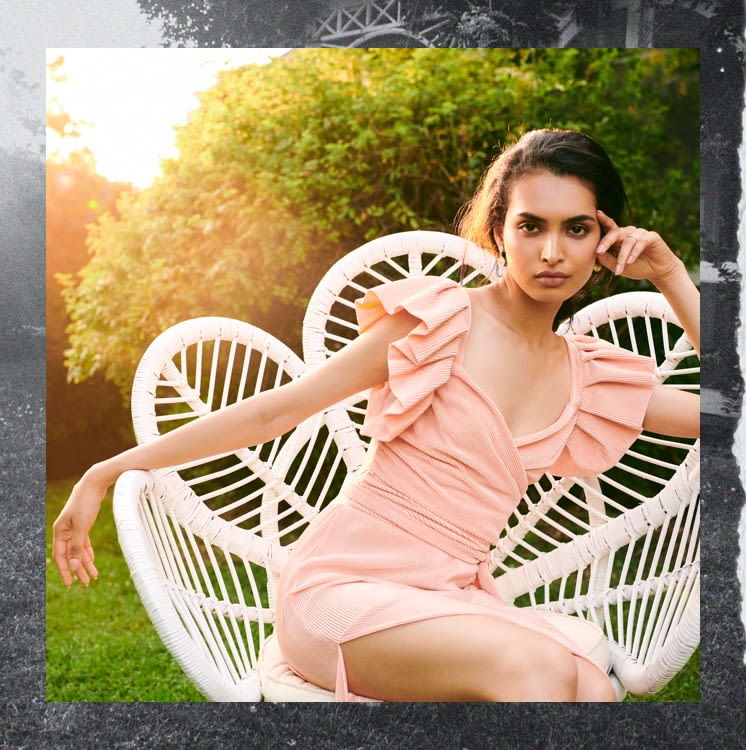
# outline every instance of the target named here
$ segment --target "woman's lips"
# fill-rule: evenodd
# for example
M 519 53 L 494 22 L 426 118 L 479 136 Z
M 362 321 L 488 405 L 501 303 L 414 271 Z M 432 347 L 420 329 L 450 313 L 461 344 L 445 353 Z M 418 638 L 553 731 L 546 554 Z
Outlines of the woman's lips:
M 568 275 L 561 273 L 544 272 L 537 274 L 535 278 L 544 286 L 552 288 L 561 286 L 569 277 Z

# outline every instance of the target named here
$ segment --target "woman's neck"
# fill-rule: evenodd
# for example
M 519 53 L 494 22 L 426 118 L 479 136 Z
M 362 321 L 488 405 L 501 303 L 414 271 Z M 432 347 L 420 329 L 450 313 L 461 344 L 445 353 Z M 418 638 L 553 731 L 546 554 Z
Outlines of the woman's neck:
M 553 322 L 560 308 L 559 304 L 540 303 L 531 298 L 511 280 L 509 276 L 505 276 L 500 281 L 490 285 L 489 312 L 498 319 L 506 326 L 516 332 L 530 345 L 543 346 L 555 335 L 553 331 Z

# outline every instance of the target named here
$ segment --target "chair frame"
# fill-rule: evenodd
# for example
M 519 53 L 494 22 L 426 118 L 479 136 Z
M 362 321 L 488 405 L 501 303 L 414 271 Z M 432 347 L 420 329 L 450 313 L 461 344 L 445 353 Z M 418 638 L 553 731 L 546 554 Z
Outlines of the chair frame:
M 322 485 L 318 503 L 312 502 L 295 465 L 310 466 L 312 449 L 333 445 L 333 475 L 353 472 L 365 459 L 366 445 L 358 433 L 366 394 L 359 394 L 300 424 L 288 438 L 269 447 L 237 451 L 233 460 L 242 470 L 263 483 L 252 529 L 222 519 L 182 477 L 186 466 L 153 472 L 125 472 L 115 485 L 114 512 L 121 546 L 139 595 L 162 640 L 199 690 L 213 701 L 256 701 L 263 697 L 255 665 L 274 621 L 274 590 L 292 542 L 288 544 L 273 515 L 283 503 L 302 525 L 330 501 L 330 476 L 311 480 Z M 686 455 L 658 493 L 607 519 L 607 500 L 598 478 L 554 478 L 545 481 L 492 550 L 491 560 L 501 595 L 507 601 L 529 597 L 531 607 L 581 616 L 598 623 L 608 634 L 618 692 L 651 693 L 660 689 L 682 668 L 699 643 L 699 559 L 698 532 L 699 444 L 670 443 Z M 356 335 L 349 292 L 362 296 L 368 282 L 384 282 L 393 276 L 422 275 L 437 269 L 442 275 L 463 275 L 464 284 L 481 277 L 494 280 L 497 270 L 493 257 L 465 240 L 438 232 L 404 232 L 369 242 L 336 262 L 319 283 L 309 303 L 303 330 L 304 362 L 285 345 L 255 326 L 225 318 L 200 318 L 179 323 L 157 337 L 142 358 L 133 383 L 132 414 L 138 444 L 155 439 L 172 416 L 159 413 L 177 403 L 186 411 L 179 419 L 200 416 L 246 395 L 249 353 L 260 355 L 259 373 L 275 368 L 274 383 L 303 375 Z M 611 338 L 617 343 L 613 321 L 627 322 L 634 339 L 633 317 L 641 314 L 660 321 L 665 332 L 679 325 L 662 294 L 634 291 L 598 301 L 576 314 L 562 332 L 598 334 L 600 328 L 611 325 Z M 547 509 L 556 510 L 569 500 L 585 507 L 588 528 L 574 540 L 539 555 L 526 555 L 526 532 Z M 666 557 L 663 573 L 609 590 L 614 559 L 638 539 L 643 540 L 643 556 Z M 697 367 L 681 368 L 681 361 L 694 354 L 683 333 L 669 346 L 655 373 L 660 382 L 675 374 L 693 374 Z M 229 367 L 237 369 L 241 350 L 245 353 L 240 387 L 234 394 L 222 375 L 226 348 Z M 654 536 L 671 527 L 676 538 L 696 540 L 652 552 Z M 267 570 L 266 594 L 263 598 L 253 572 L 257 567 Z M 550 583 L 563 593 L 576 581 L 576 594 L 552 599 Z M 189 346 L 199 350 L 191 365 L 200 373 L 186 376 Z M 209 568 L 220 556 L 227 584 Z M 571 494 L 578 485 L 584 490 L 582 502 Z M 163 388 L 179 395 L 160 399 Z M 207 391 L 199 387 L 209 371 Z M 216 480 L 231 469 L 213 472 Z

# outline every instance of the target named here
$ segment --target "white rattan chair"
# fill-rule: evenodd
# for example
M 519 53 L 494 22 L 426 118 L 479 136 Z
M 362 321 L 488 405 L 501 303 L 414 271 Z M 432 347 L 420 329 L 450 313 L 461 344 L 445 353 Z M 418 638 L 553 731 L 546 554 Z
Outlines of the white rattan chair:
M 163 641 L 199 690 L 211 700 L 334 700 L 333 694 L 304 682 L 288 671 L 272 635 L 274 589 L 288 551 L 309 520 L 335 498 L 348 472 L 362 463 L 367 447 L 358 432 L 365 408 L 363 393 L 301 424 L 292 433 L 265 445 L 160 472 L 126 472 L 115 485 L 114 509 L 120 542 L 140 596 Z M 492 552 L 493 567 L 503 599 L 542 610 L 580 627 L 584 618 L 602 627 L 619 693 L 655 693 L 683 667 L 699 643 L 699 550 L 698 443 L 643 434 L 616 468 L 594 478 L 544 477 L 529 489 Z M 138 443 L 148 441 L 170 427 L 303 374 L 357 335 L 353 301 L 372 285 L 412 275 L 439 274 L 470 283 L 494 274 L 494 261 L 486 253 L 454 236 L 433 232 L 407 232 L 374 240 L 339 260 L 322 279 L 309 304 L 303 330 L 304 362 L 276 339 L 251 325 L 223 318 L 202 318 L 178 324 L 154 340 L 141 361 L 133 387 L 132 410 Z M 634 292 L 596 302 L 573 317 L 571 331 L 600 336 L 657 359 L 656 377 L 676 387 L 698 389 L 698 361 L 661 294 Z

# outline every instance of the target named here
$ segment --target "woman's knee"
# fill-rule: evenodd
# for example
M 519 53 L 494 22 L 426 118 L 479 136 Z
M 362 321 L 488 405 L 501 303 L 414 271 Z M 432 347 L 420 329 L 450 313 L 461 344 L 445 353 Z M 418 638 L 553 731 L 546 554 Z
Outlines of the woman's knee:
M 578 671 L 578 684 L 577 701 L 586 702 L 614 702 L 618 700 L 616 692 L 610 680 L 606 674 L 589 662 L 576 656 Z

